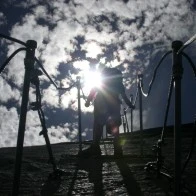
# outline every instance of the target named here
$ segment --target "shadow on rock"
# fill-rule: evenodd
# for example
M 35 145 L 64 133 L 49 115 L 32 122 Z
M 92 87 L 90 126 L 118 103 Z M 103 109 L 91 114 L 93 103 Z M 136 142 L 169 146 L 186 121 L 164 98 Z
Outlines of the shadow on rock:
M 116 162 L 120 172 L 123 178 L 124 183 L 126 188 L 129 195 L 134 196 L 143 196 L 143 193 L 142 193 L 140 188 L 130 169 L 128 165 L 125 161 L 126 160 L 121 159 L 117 159 Z
M 80 159 L 79 164 L 79 169 L 82 169 L 88 172 L 89 183 L 90 182 L 94 184 L 94 195 L 95 195 L 99 196 L 104 195 L 102 179 L 102 171 L 103 161 L 98 158 L 91 158 L 87 159 Z
M 41 192 L 41 196 L 53 196 L 59 189 L 61 185 L 61 177 L 59 176 L 50 175 L 47 180 L 42 186 Z

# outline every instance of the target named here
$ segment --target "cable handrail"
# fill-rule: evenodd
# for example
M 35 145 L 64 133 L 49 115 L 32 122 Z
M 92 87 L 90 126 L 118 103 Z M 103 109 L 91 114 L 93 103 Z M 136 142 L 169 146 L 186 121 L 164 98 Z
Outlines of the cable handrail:
M 34 58 L 37 63 L 44 73 L 48 78 L 53 85 L 54 85 L 56 89 L 61 90 L 66 90 L 64 91 L 70 90 L 74 85 L 75 87 L 75 83 L 70 86 L 71 87 L 66 88 L 62 88 L 57 86 L 56 84 L 52 79 L 44 68 L 43 66 L 37 58 L 36 57 Z M 15 55 L 19 52 L 23 50 L 27 50 L 27 48 L 20 48 L 16 50 L 6 59 L 6 60 L 2 65 L 0 68 L 0 75 L 3 70 L 4 70 L 6 66 Z M 24 46 L 28 47 L 28 45 L 24 42 L 18 39 L 14 38 L 11 37 L 0 33 L 0 37 L 4 38 L 11 41 L 18 43 Z
M 192 67 L 195 77 L 196 77 L 196 68 L 192 60 L 191 59 L 186 53 L 182 52 L 182 55 L 187 59 L 190 64 L 191 68 Z
M 24 48 L 20 48 L 16 50 L 6 59 L 6 60 L 2 65 L 0 68 L 0 74 L 1 74 L 3 70 L 4 70 L 6 66 L 15 55 L 21 51 L 26 50 L 28 49 Z
M 54 85 L 57 90 L 63 90 L 67 91 L 71 89 L 71 88 L 75 86 L 76 83 L 74 83 L 69 87 L 65 88 L 59 87 L 57 85 L 52 79 L 43 66 L 39 60 L 35 57 L 35 60 L 44 73 L 48 78 L 53 85 Z
M 52 80 L 52 79 L 44 68 L 40 61 L 35 57 L 35 60 L 36 62 L 44 73 L 48 78 L 53 85 L 54 85 L 57 90 L 58 88 L 57 84 Z
M 192 36 L 188 41 L 184 43 L 182 47 L 181 47 L 177 53 L 178 55 L 180 53 L 187 47 L 196 40 L 196 34 Z
M 70 87 L 66 88 L 62 88 L 57 86 L 57 85 L 52 79 L 48 73 L 44 68 L 40 61 L 35 57 L 35 60 L 41 69 L 48 78 L 53 85 L 54 85 L 56 89 L 61 90 L 69 90 L 70 88 Z M 72 88 L 73 85 L 71 85 Z
M 156 67 L 155 67 L 153 76 L 151 82 L 149 84 L 149 88 L 147 93 L 144 93 L 141 82 L 143 81 L 141 79 L 140 81 L 140 85 L 139 83 L 141 90 L 141 91 L 143 95 L 143 96 L 148 97 L 151 91 L 152 86 L 154 82 L 157 72 L 158 69 L 163 61 L 166 57 L 168 55 L 173 52 L 171 50 L 169 51 L 164 54 L 159 62 Z
M 24 42 L 15 38 L 13 38 L 11 37 L 0 33 L 0 37 L 4 38 L 11 41 L 18 43 L 24 46 L 26 46 L 28 45 Z

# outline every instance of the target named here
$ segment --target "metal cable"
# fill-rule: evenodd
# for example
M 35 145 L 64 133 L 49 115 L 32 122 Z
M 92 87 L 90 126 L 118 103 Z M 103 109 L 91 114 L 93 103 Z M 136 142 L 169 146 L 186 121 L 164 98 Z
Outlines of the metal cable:
M 193 42 L 196 40 L 196 34 L 193 36 L 185 43 L 183 45 L 179 50 L 177 54 L 181 53 L 181 52 Z
M 196 68 L 190 57 L 185 53 L 182 52 L 182 55 L 187 58 L 188 62 L 189 62 L 191 67 L 192 67 L 195 77 L 196 77 Z
M 52 79 L 44 68 L 43 66 L 37 58 L 35 56 L 35 61 L 37 62 L 39 66 L 42 70 L 46 76 L 47 76 L 50 81 L 55 87 L 55 88 L 59 90 L 63 90 L 67 91 L 71 89 L 71 88 L 75 86 L 76 83 L 72 84 L 70 87 L 66 88 L 62 88 L 57 86 L 57 85 Z
M 168 96 L 166 110 L 164 119 L 164 123 L 161 135 L 161 141 L 165 142 L 164 141 L 164 134 L 166 127 L 168 116 L 170 104 L 172 95 L 173 86 L 174 82 L 173 75 L 172 75 L 170 83 L 169 91 Z
M 39 79 L 37 75 L 36 77 L 36 82 L 34 83 L 36 87 L 36 97 L 37 109 L 38 113 L 42 128 L 42 130 L 39 135 L 43 135 L 45 139 L 46 144 L 49 156 L 50 161 L 53 167 L 53 170 L 56 171 L 57 169 L 56 163 L 53 154 L 50 142 L 48 135 L 48 131 L 46 127 L 46 125 L 44 113 L 41 106 L 41 95 L 39 85 Z
M 13 38 L 9 36 L 2 34 L 0 34 L 0 37 L 7 39 L 11 41 L 16 42 L 22 45 L 27 46 L 27 44 L 22 41 L 15 38 Z
M 1 74 L 3 70 L 4 70 L 6 66 L 15 55 L 21 51 L 26 50 L 28 49 L 24 48 L 20 48 L 16 50 L 6 59 L 6 60 L 2 65 L 0 68 L 0 74 Z
M 43 66 L 37 58 L 35 56 L 35 60 L 44 73 L 48 78 L 53 85 L 58 89 L 57 85 L 56 84 L 49 75 L 46 71 Z
M 148 97 L 150 92 L 155 79 L 157 71 L 160 66 L 162 62 L 166 57 L 168 55 L 173 52 L 171 50 L 169 51 L 163 55 L 161 59 L 157 65 L 154 70 L 154 73 L 151 81 L 149 85 L 149 88 L 148 93 L 144 93 L 143 88 L 142 90 L 142 85 L 140 85 L 142 94 L 144 95 L 142 96 Z

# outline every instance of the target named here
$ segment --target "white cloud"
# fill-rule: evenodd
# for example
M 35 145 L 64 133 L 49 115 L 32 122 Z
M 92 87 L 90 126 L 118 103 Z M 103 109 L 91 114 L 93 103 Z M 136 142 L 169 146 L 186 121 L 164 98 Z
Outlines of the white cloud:
M 3 78 L 0 78 L 0 91 L 3 93 L 0 93 L 0 101 L 4 103 L 5 103 L 10 100 L 12 99 L 17 100 L 19 100 L 20 94 L 18 90 L 17 89 L 13 89 Z
M 53 107 L 57 107 L 58 109 L 59 105 L 59 97 L 58 90 L 52 85 L 50 85 L 49 88 L 43 90 L 42 96 L 43 94 L 42 103 L 46 103 L 47 105 L 48 106 Z
M 18 125 L 18 120 L 19 120 L 16 108 L 12 108 L 8 109 L 4 106 L 0 106 L 0 147 L 15 146 L 16 146 L 17 139 Z
M 27 8 L 32 11 L 26 14 L 11 28 L 10 35 L 25 42 L 31 39 L 37 41 L 38 47 L 36 54 L 42 61 L 46 70 L 52 78 L 58 82 L 58 77 L 62 75 L 59 70 L 59 64 L 64 63 L 66 67 L 68 62 L 72 62 L 73 67 L 83 70 L 89 69 L 89 62 L 84 59 L 80 61 L 73 59 L 72 53 L 77 51 L 79 47 L 86 52 L 84 57 L 96 58 L 99 54 L 105 63 L 113 66 L 117 66 L 127 60 L 130 64 L 126 62 L 122 66 L 125 75 L 134 77 L 140 71 L 145 70 L 150 58 L 156 54 L 156 52 L 152 53 L 148 49 L 140 50 L 145 45 L 149 45 L 157 51 L 164 51 L 171 47 L 171 41 L 178 39 L 185 41 L 195 33 L 196 29 L 196 19 L 194 10 L 190 9 L 190 4 L 185 0 L 156 0 L 144 1 L 140 0 L 134 1 L 129 1 L 125 4 L 123 1 L 103 0 L 98 1 L 84 0 L 69 1 L 69 5 L 62 0 L 49 1 L 47 6 L 43 4 L 38 6 L 40 1 L 21 1 L 17 6 Z M 69 92 L 59 95 L 59 92 L 51 85 L 43 88 L 43 102 L 49 108 L 57 108 L 63 110 L 69 108 L 77 111 L 77 88 L 75 87 Z M 3 146 L 15 144 L 9 138 L 16 136 L 16 132 L 13 131 L 13 127 L 17 127 L 17 123 L 18 115 L 16 109 L 12 108 L 9 110 L 1 106 L 2 120 L 5 130 L 11 129 L 10 137 L 3 132 L 0 134 Z M 24 73 L 24 62 L 25 52 L 21 52 L 13 59 L 7 67 L 7 77 L 13 81 L 16 86 L 22 86 Z M 31 113 L 28 122 L 26 135 L 27 139 L 25 145 L 32 144 L 30 145 L 44 143 L 43 138 L 37 136 L 40 130 L 39 122 L 35 114 Z M 77 126 L 71 127 L 73 125 L 51 126 L 52 140 L 53 142 L 61 141 L 60 137 L 65 141 L 76 137 L 77 130 Z M 20 94 L 18 90 L 11 88 L 7 82 L 1 79 L 0 82 L 0 87 L 3 93 L 0 96 L 0 101 L 4 103 L 11 99 L 15 99 L 20 101 Z M 8 56 L 19 47 L 19 44 L 8 44 Z M 130 89 L 135 81 L 135 77 L 130 79 L 125 79 L 125 83 Z M 11 113 L 13 123 L 8 124 L 3 120 Z M 81 107 L 84 112 L 92 111 L 92 107 L 88 108 L 84 108 L 84 100 L 81 100 Z M 68 87 L 71 81 L 63 79 L 61 83 Z M 83 37 L 84 41 L 80 46 L 77 40 L 78 36 Z M 34 100 L 35 96 L 32 89 L 30 91 L 30 100 Z M 0 20 L 7 20 L 0 11 Z M 105 51 L 111 56 L 108 61 L 105 55 Z M 72 136 L 69 132 L 69 128 L 74 130 Z M 73 73 L 73 79 L 76 80 L 76 73 Z M 111 46 L 116 46 L 115 50 L 111 50 Z M 46 80 L 46 77 L 41 77 L 41 81 Z M 7 142 L 4 138 L 3 134 L 8 138 Z M 89 93 L 85 90 L 85 94 Z M 144 56 L 140 57 L 141 53 Z M 68 134 L 68 137 L 63 136 Z
M 87 51 L 86 56 L 86 57 L 97 58 L 98 55 L 103 53 L 101 48 L 99 44 L 95 42 L 87 42 L 83 44 L 82 47 L 83 50 Z

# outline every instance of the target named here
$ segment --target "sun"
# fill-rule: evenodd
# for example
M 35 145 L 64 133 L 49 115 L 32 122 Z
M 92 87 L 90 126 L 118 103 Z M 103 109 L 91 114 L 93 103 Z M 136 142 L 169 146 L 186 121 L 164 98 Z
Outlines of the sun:
M 89 71 L 85 71 L 83 74 L 83 78 L 84 82 L 83 84 L 85 89 L 88 90 L 89 90 L 95 87 L 101 87 L 102 80 L 101 75 L 101 73 L 97 71 L 92 70 L 94 71 L 89 70 L 91 71 L 87 70 Z

